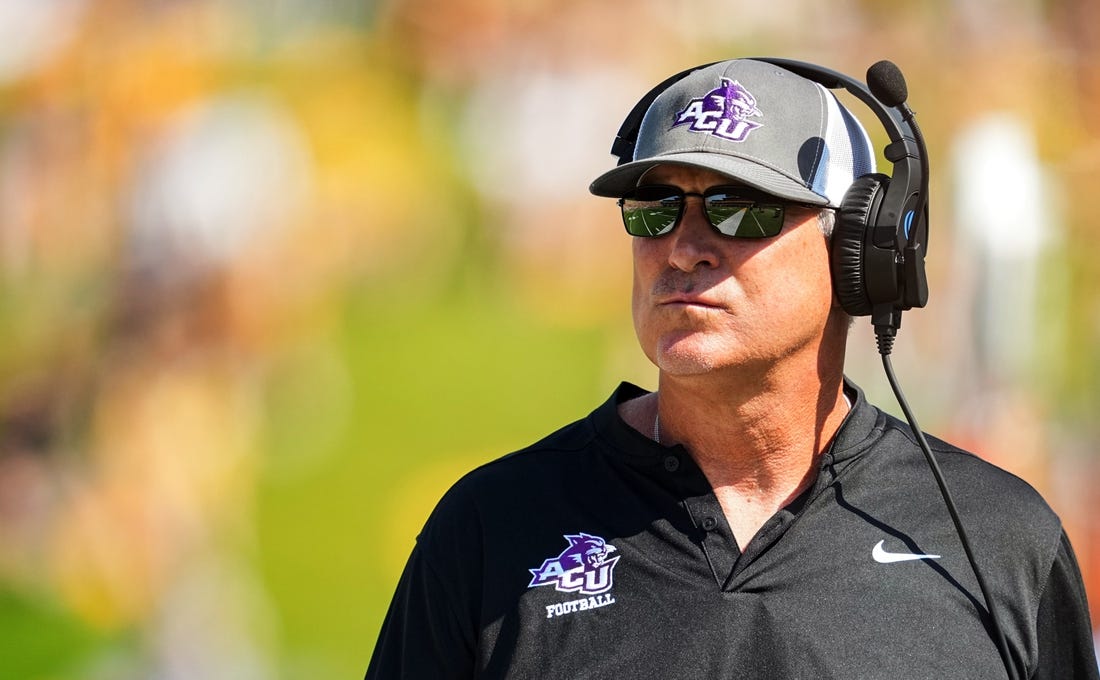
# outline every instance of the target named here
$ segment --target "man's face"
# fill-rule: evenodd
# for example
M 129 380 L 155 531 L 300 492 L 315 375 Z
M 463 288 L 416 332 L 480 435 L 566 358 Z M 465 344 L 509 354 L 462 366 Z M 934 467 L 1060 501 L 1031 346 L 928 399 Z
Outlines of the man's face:
M 782 232 L 778 236 L 758 239 L 735 239 L 718 234 L 706 220 L 699 197 L 688 197 L 683 217 L 670 234 L 655 238 L 633 238 L 633 313 L 636 332 L 645 354 L 664 372 L 671 375 L 692 375 L 730 368 L 767 367 L 800 352 L 817 352 L 833 307 L 827 242 L 820 229 L 816 208 L 789 206 Z M 687 192 L 702 193 L 712 186 L 732 184 L 718 173 L 663 164 L 647 172 L 640 184 L 674 185 Z

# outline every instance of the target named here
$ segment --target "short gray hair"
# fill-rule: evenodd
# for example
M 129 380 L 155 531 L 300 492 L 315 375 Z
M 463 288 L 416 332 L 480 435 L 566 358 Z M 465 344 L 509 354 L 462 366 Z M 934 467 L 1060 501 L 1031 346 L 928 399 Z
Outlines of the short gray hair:
M 824 208 L 818 211 L 818 220 L 820 229 L 830 246 L 836 223 L 836 210 L 831 208 Z M 848 317 L 848 326 L 849 330 L 854 324 L 856 318 L 844 312 L 840 312 Z
M 829 208 L 823 208 L 818 213 L 819 226 L 827 241 L 831 242 L 836 222 L 836 210 Z

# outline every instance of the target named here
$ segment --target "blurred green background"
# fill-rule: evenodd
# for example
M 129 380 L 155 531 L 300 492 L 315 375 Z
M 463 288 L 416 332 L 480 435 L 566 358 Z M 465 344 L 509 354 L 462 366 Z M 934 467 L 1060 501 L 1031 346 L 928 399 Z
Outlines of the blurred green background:
M 760 54 L 809 60 L 858 76 L 881 57 L 901 65 L 932 154 L 931 305 L 906 316 L 894 364 L 925 429 L 969 448 L 1026 478 L 1050 499 L 1071 532 L 1100 621 L 1099 427 L 1100 381 L 1099 215 L 1089 203 L 1100 175 L 1100 6 L 1088 0 L 1029 0 L 811 2 L 479 0 L 0 0 L 0 679 L 361 677 L 413 538 L 440 494 L 464 472 L 588 413 L 624 378 L 651 388 L 656 377 L 635 345 L 629 315 L 629 248 L 613 203 L 588 196 L 586 183 L 611 164 L 609 142 L 629 107 L 655 82 L 694 63 Z M 865 321 L 853 328 L 848 372 L 878 403 L 895 412 Z M 878 146 L 883 135 L 856 104 Z

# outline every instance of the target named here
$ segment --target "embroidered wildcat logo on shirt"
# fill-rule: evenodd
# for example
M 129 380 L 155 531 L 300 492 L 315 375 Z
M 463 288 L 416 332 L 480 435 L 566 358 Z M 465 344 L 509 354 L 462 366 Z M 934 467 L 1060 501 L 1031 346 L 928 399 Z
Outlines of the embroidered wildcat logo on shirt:
M 528 587 L 552 585 L 560 592 L 596 595 L 609 591 L 613 584 L 613 569 L 621 556 L 610 557 L 610 553 L 615 552 L 616 548 L 600 537 L 583 533 L 563 536 L 570 545 L 557 556 L 544 560 L 540 567 L 529 569 L 533 577 Z

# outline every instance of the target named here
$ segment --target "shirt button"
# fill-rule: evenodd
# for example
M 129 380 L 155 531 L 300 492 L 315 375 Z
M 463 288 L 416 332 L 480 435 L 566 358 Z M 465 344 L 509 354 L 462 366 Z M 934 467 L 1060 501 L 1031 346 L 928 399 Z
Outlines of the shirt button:
M 680 466 L 680 462 L 678 457 L 669 455 L 665 457 L 663 461 L 664 468 L 669 472 L 676 472 Z
M 707 516 L 702 519 L 702 528 L 706 531 L 712 531 L 718 526 L 718 522 L 716 518 L 712 516 Z

